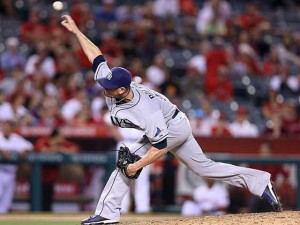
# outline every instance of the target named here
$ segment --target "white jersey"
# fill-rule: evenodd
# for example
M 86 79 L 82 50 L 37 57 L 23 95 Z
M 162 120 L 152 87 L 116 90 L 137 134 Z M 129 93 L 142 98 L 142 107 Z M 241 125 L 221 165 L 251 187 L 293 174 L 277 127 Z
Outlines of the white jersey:
M 4 137 L 3 133 L 0 132 L 0 149 L 6 151 L 11 152 L 15 152 L 19 153 L 26 150 L 30 150 L 33 149 L 33 145 L 28 141 L 21 136 L 15 133 L 11 133 L 9 137 L 7 138 Z M 16 165 L 6 164 L 0 164 L 0 170 L 4 170 L 8 172 L 14 173 L 15 172 L 17 167 Z
M 116 99 L 107 97 L 106 100 L 108 107 L 110 111 L 112 123 L 117 126 L 124 128 L 133 128 L 138 129 L 143 131 L 153 145 L 164 140 L 168 135 L 168 124 L 177 109 L 175 105 L 170 102 L 166 97 L 161 94 L 150 89 L 143 85 L 132 82 L 131 84 L 131 88 L 133 92 L 133 99 L 129 102 L 123 103 L 119 103 Z

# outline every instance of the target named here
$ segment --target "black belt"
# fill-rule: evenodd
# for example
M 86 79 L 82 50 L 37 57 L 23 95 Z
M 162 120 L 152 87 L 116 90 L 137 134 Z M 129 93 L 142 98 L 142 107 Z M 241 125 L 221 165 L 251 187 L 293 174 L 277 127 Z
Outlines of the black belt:
M 172 117 L 172 119 L 173 119 L 177 116 L 180 111 L 180 110 L 176 108 L 176 109 Z

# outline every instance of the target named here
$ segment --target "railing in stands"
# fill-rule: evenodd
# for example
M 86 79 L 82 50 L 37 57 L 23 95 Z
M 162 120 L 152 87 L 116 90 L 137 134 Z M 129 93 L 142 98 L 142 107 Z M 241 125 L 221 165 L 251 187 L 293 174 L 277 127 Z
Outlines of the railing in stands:
M 31 207 L 32 211 L 41 211 L 41 206 L 42 200 L 41 193 L 41 168 L 43 164 L 71 164 L 94 165 L 100 165 L 104 166 L 107 175 L 103 178 L 106 180 L 115 167 L 115 153 L 86 153 L 72 154 L 50 153 L 30 153 L 24 158 L 19 158 L 17 154 L 12 154 L 10 159 L 5 159 L 0 156 L 0 163 L 8 163 L 17 164 L 23 162 L 29 163 L 32 167 L 31 180 L 31 193 L 35 193 L 31 197 Z
M 5 160 L 0 157 L 0 163 L 10 163 L 17 164 L 21 162 L 26 162 L 32 165 L 32 180 L 31 178 L 32 192 L 35 195 L 32 195 L 32 207 L 31 207 L 33 211 L 41 211 L 41 166 L 46 163 L 49 164 L 70 164 L 72 163 L 88 165 L 101 165 L 105 166 L 106 170 L 106 174 L 105 178 L 106 180 L 115 166 L 114 159 L 115 161 L 115 154 L 104 153 L 83 153 L 71 155 L 68 155 L 56 153 L 47 154 L 43 153 L 29 153 L 26 158 L 20 159 L 16 154 L 12 156 L 9 160 Z M 296 155 L 292 156 L 276 156 L 268 158 L 260 158 L 256 156 L 247 155 L 241 156 L 242 155 L 226 154 L 214 154 L 209 157 L 216 161 L 235 164 L 245 163 L 254 164 L 274 165 L 277 164 L 295 164 L 297 167 L 297 181 L 300 182 L 300 156 Z M 300 185 L 298 182 L 297 191 L 297 209 L 300 210 Z

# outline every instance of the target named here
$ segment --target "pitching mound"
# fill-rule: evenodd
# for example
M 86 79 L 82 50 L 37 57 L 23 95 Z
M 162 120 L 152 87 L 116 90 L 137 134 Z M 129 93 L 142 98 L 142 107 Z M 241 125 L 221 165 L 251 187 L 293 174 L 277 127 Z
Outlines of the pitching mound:
M 140 220 L 140 218 L 135 218 L 132 216 L 132 222 L 129 222 L 131 218 L 125 217 L 123 221 L 120 225 L 126 225 L 130 224 L 139 225 L 196 225 L 241 225 L 239 224 L 246 225 L 300 225 L 300 211 L 286 211 L 278 213 L 273 212 L 267 213 L 245 214 L 234 214 L 222 216 L 214 216 L 192 217 L 185 217 L 169 218 L 165 219 L 160 217 L 159 219 L 144 218 L 146 221 L 134 222 L 133 221 Z
M 245 214 L 233 214 L 222 216 L 212 216 L 190 217 L 181 217 L 175 214 L 160 214 L 138 215 L 134 214 L 122 215 L 120 225 L 300 225 L 300 211 L 284 211 L 286 212 L 276 213 L 275 212 L 269 213 Z M 33 213 L 29 214 L 23 213 L 20 214 L 16 213 L 6 214 L 0 216 L 0 224 L 19 225 L 29 224 L 34 225 L 80 225 L 80 220 L 90 215 L 86 213 L 64 214 L 37 214 Z

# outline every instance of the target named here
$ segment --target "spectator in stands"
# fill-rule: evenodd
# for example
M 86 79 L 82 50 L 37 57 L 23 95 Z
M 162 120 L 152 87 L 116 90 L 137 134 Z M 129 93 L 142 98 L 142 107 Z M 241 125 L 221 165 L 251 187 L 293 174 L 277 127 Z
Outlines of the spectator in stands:
M 281 112 L 282 120 L 282 133 L 286 135 L 291 136 L 295 134 L 299 134 L 300 132 L 300 117 L 298 113 L 297 114 L 296 105 L 293 103 L 286 102 L 284 105 Z
M 165 21 L 160 21 L 150 12 L 152 11 L 151 2 L 146 3 L 148 4 L 143 5 L 138 14 L 138 18 L 135 19 L 135 28 L 130 30 L 131 34 L 129 32 L 129 39 L 132 43 L 124 42 L 131 47 L 129 53 L 135 57 L 142 59 L 146 65 L 151 64 L 156 54 L 158 54 L 161 49 L 166 48 L 178 41 L 175 34 L 177 30 L 174 26 L 174 21 L 168 19 Z M 147 52 L 147 54 L 143 53 Z
M 61 100 L 63 104 L 70 99 L 74 98 L 74 97 L 78 92 L 78 90 L 80 90 L 82 85 L 82 81 L 83 77 L 82 78 L 82 73 L 71 73 L 73 74 L 68 74 L 65 78 L 61 78 L 57 86 L 59 87 L 59 95 Z
M 275 113 L 279 113 L 281 110 L 283 106 L 283 103 L 278 96 L 278 92 L 271 90 L 269 90 L 268 93 L 268 98 L 263 104 L 263 108 L 262 112 L 264 117 L 267 119 L 268 119 Z
M 11 104 L 13 112 L 13 119 L 18 121 L 18 120 L 24 116 L 28 113 L 28 111 L 24 104 L 27 97 L 23 95 L 25 94 L 20 93 L 18 94 L 17 94 L 12 97 Z
M 104 26 L 104 24 L 108 24 L 111 23 L 116 22 L 117 19 L 115 11 L 115 0 L 102 0 L 102 7 L 96 10 L 95 13 L 95 21 L 96 19 L 97 23 L 101 23 L 101 25 L 100 27 Z
M 166 80 L 160 87 L 161 92 L 166 96 L 167 96 L 172 103 L 178 106 L 182 104 L 181 103 L 182 99 L 180 98 L 181 94 L 181 91 L 180 84 L 178 84 L 178 80 L 177 79 L 173 79 L 172 75 L 171 75 L 169 70 L 166 70 Z
M 86 32 L 88 28 L 88 24 L 94 16 L 94 14 L 91 7 L 86 1 L 82 0 L 75 0 L 71 6 L 71 10 L 70 13 L 72 17 L 76 22 L 81 29 Z
M 80 150 L 78 145 L 72 142 L 66 140 L 63 136 L 60 130 L 54 128 L 49 136 L 50 137 L 42 137 L 37 140 L 35 144 L 35 151 L 42 153 L 53 153 L 72 154 L 76 153 Z M 55 182 L 57 182 L 59 178 L 59 165 L 44 165 L 42 169 L 42 194 L 43 200 L 42 211 L 51 211 L 53 201 L 54 193 L 54 188 Z M 74 176 L 74 171 L 73 171 L 69 173 L 69 177 Z M 75 171 L 76 172 L 80 171 L 80 169 Z M 79 176 L 80 178 L 80 174 L 76 174 Z
M 0 121 L 11 120 L 15 119 L 14 118 L 14 113 L 12 107 L 10 103 L 6 101 L 6 97 L 4 92 L 0 88 Z
M 103 90 L 98 90 L 98 91 L 91 102 L 91 115 L 94 122 L 102 121 L 103 119 L 103 117 L 101 113 L 101 110 L 106 106 L 102 91 Z
M 33 115 L 37 116 L 38 122 L 38 126 L 45 127 L 53 128 L 64 124 L 64 121 L 61 115 L 59 105 L 59 101 L 51 96 L 43 96 L 43 100 L 37 109 L 37 110 Z
M 200 34 L 207 35 L 217 35 L 217 36 L 226 34 L 226 23 L 229 18 L 231 14 L 231 7 L 229 3 L 227 1 L 223 0 L 207 0 L 204 4 L 203 8 L 199 11 L 196 22 L 196 29 Z
M 271 136 L 276 137 L 280 137 L 280 136 L 282 132 L 282 121 L 281 114 L 283 106 L 283 102 L 278 97 L 278 93 L 272 90 L 269 90 L 268 95 L 268 100 L 263 103 L 262 109 L 262 113 L 266 121 L 266 125 L 265 129 L 263 133 L 266 134 L 271 134 Z
M 220 38 L 214 38 L 213 41 L 213 48 L 207 52 L 206 57 L 206 72 L 204 75 L 204 87 L 205 93 L 208 97 L 209 96 L 213 95 L 216 87 L 218 83 L 218 70 L 220 66 L 228 66 L 230 63 L 231 58 L 228 50 L 224 48 L 224 40 Z
M 83 88 L 79 87 L 77 87 L 77 91 L 74 96 L 74 97 L 66 101 L 62 107 L 61 110 L 62 115 L 67 124 L 68 123 L 75 117 L 75 116 L 84 106 L 89 105 L 89 101 L 87 97 L 87 94 Z
M 28 91 L 30 95 L 33 95 L 40 92 L 50 96 L 54 97 L 58 95 L 58 89 L 57 87 L 52 81 L 45 79 L 46 78 L 40 75 L 38 75 L 32 77 L 30 82 L 26 85 L 26 86 L 30 87 L 27 89 L 29 89 Z
M 47 30 L 52 37 L 56 37 L 55 36 L 57 32 L 59 33 L 63 32 L 63 30 L 61 26 L 60 25 L 60 16 L 58 12 L 57 11 L 54 11 L 50 12 L 50 14 L 48 18 L 47 25 Z
M 31 44 L 31 45 L 36 43 L 39 41 L 47 41 L 49 37 L 46 26 L 42 23 L 40 16 L 40 12 L 39 9 L 35 8 L 31 8 L 27 20 L 24 21 L 21 26 L 20 29 L 21 40 L 25 43 Z
M 259 131 L 256 125 L 250 122 L 248 118 L 249 114 L 247 107 L 243 106 L 240 106 L 236 112 L 234 121 L 233 122 L 229 124 L 229 129 L 233 136 L 234 137 L 258 137 L 259 135 Z
M 231 137 L 232 135 L 229 129 L 229 124 L 227 120 L 227 117 L 225 113 L 220 113 L 220 115 L 218 119 L 215 124 L 211 127 L 211 136 L 214 137 Z
M 85 105 L 81 110 L 76 113 L 70 122 L 69 125 L 76 127 L 78 127 L 91 126 L 93 122 L 91 115 L 91 113 L 90 109 L 88 105 Z
M 271 49 L 269 53 L 268 53 L 264 59 L 262 67 L 262 75 L 267 76 L 272 76 L 279 73 L 280 63 L 280 62 L 279 58 L 278 53 L 275 49 Z
M 5 73 L 5 77 L 11 77 L 12 75 L 12 70 L 16 68 L 17 67 L 23 68 L 25 64 L 25 55 L 22 54 L 19 50 L 19 43 L 20 45 L 18 38 L 14 37 L 9 37 L 5 42 L 6 46 L 6 50 L 1 54 L 0 63 L 1 68 L 4 72 Z
M 184 99 L 188 99 L 192 101 L 198 101 L 201 96 L 203 93 L 202 88 L 203 90 L 203 79 L 195 67 L 193 67 L 187 66 L 186 71 L 184 76 L 180 81 L 180 85 L 182 92 L 182 96 Z
M 56 71 L 55 62 L 53 58 L 49 56 L 49 50 L 47 45 L 46 42 L 38 42 L 36 45 L 36 53 L 30 56 L 27 61 L 25 67 L 25 74 L 30 77 L 39 76 L 43 77 L 45 81 L 53 79 L 55 75 Z
M 171 1 L 167 0 L 155 0 L 153 4 L 153 14 L 158 17 L 164 18 L 169 17 L 175 17 L 179 15 L 180 11 L 180 7 L 179 0 L 175 0 Z
M 192 17 L 196 16 L 197 12 L 197 6 L 194 1 L 195 0 L 179 0 L 180 6 L 180 12 L 181 12 L 180 14 L 184 16 L 190 16 Z
M 200 105 L 200 109 L 203 110 L 205 117 L 204 115 L 203 122 L 204 128 L 206 131 L 205 134 L 209 134 L 210 136 L 211 127 L 215 125 L 217 121 L 219 115 L 219 111 L 213 108 L 212 104 L 211 103 L 208 98 L 204 97 L 206 96 L 201 96 L 200 100 L 199 101 Z M 206 130 L 207 128 L 209 130 Z
M 215 123 L 215 121 L 211 120 L 211 118 L 201 109 L 197 109 L 196 111 L 195 109 L 195 113 L 194 117 L 190 117 L 190 124 L 192 129 L 193 135 L 198 136 L 210 136 L 211 134 L 211 129 L 212 127 Z
M 4 0 L 0 2 L 0 9 L 1 13 L 2 13 L 6 16 L 12 17 L 16 16 L 17 11 L 15 6 L 15 2 L 13 1 L 8 0 Z
M 181 211 L 181 215 L 186 216 L 199 216 L 204 214 L 215 215 L 222 215 L 226 214 L 227 208 L 230 204 L 229 193 L 225 185 L 217 181 L 206 179 L 206 182 L 202 184 L 194 190 L 193 195 L 193 200 L 188 200 L 183 203 Z
M 21 158 L 25 156 L 27 152 L 32 150 L 33 148 L 32 144 L 21 136 L 14 132 L 15 128 L 15 122 L 11 120 L 7 120 L 1 123 L 2 127 L 0 134 L 0 155 L 5 159 L 9 159 L 12 155 L 16 154 Z M 0 213 L 8 213 L 12 204 L 14 194 L 15 182 L 17 166 L 10 164 L 0 164 L 0 178 L 1 176 L 0 183 Z
M 199 47 L 199 43 L 201 42 L 201 38 L 197 32 L 195 32 L 195 25 L 193 20 L 187 19 L 185 23 L 185 25 L 180 32 L 181 40 L 181 47 L 184 49 L 190 49 L 194 51 L 195 51 L 196 54 Z M 208 42 L 210 43 L 209 40 Z
M 79 66 L 74 56 L 75 46 L 72 45 L 72 48 L 69 48 L 70 43 L 71 41 L 70 36 L 65 33 L 61 26 L 59 22 L 60 20 L 60 14 L 56 11 L 50 13 L 47 24 L 47 32 L 49 33 L 50 37 L 49 36 L 48 46 L 56 62 L 56 65 L 57 73 L 61 72 L 62 73 L 67 69 L 71 68 L 75 68 Z M 68 73 L 72 73 L 75 71 L 71 71 Z
M 24 73 L 23 68 L 19 67 L 16 67 L 11 70 L 10 76 L 5 76 L 2 80 L 0 77 L 0 87 L 6 95 L 7 96 L 11 96 L 17 90 L 18 86 L 18 84 L 24 80 Z
M 133 78 L 134 77 L 139 76 L 139 77 L 144 75 L 145 73 L 145 69 L 143 61 L 139 58 L 132 58 L 134 59 L 130 62 L 129 67 L 130 71 L 132 71 Z
M 122 64 L 124 60 L 124 57 L 121 46 L 117 39 L 114 37 L 112 33 L 107 32 L 102 38 L 102 43 L 100 44 L 104 46 L 103 51 L 103 52 L 110 61 L 110 65 L 113 66 L 117 66 Z
M 200 76 L 203 76 L 206 71 L 206 66 L 207 68 L 206 61 L 206 57 L 205 57 L 208 51 L 210 50 L 211 46 L 210 42 L 206 40 L 203 40 L 199 45 L 198 53 L 191 58 L 188 62 L 188 68 L 192 68 L 196 69 L 196 70 Z
M 118 41 L 119 42 L 122 49 L 123 54 L 130 58 L 136 56 L 136 51 L 133 47 L 133 46 L 135 43 L 133 42 L 134 34 L 134 33 L 131 20 L 124 20 L 126 21 L 121 21 L 117 30 L 115 36 Z
M 176 22 L 174 19 L 168 18 L 162 21 L 163 24 L 162 27 L 162 32 L 163 42 L 161 43 L 163 47 L 163 48 L 170 49 L 175 49 L 179 47 L 180 45 L 179 39 L 175 37 L 178 35 L 178 29 L 176 26 Z
M 257 29 L 255 28 L 262 29 L 267 29 L 270 27 L 270 23 L 262 16 L 262 13 L 259 7 L 256 3 L 248 3 L 246 6 L 246 12 L 244 12 L 238 15 L 233 21 L 234 25 L 241 29 L 246 30 Z
M 158 88 L 165 82 L 166 78 L 166 74 L 165 59 L 160 55 L 156 55 L 151 66 L 146 69 L 145 73 L 148 82 L 155 86 L 154 87 Z
M 243 43 L 238 45 L 238 54 L 236 60 L 235 60 L 239 67 L 241 75 L 257 75 L 262 74 L 260 66 L 260 64 L 258 63 L 256 54 L 253 48 L 247 43 Z
M 284 64 L 281 64 L 279 74 L 272 77 L 270 81 L 270 89 L 276 92 L 280 93 L 286 97 L 288 97 L 288 98 L 298 94 L 300 90 L 300 76 L 292 75 L 290 73 L 288 65 Z
M 281 112 L 276 112 L 278 113 L 272 113 L 274 114 L 270 115 L 269 119 L 266 123 L 263 134 L 269 135 L 274 138 L 279 138 L 282 134 L 282 117 Z
M 231 81 L 229 78 L 230 74 L 229 70 L 226 66 L 222 65 L 218 67 L 217 72 L 217 80 L 214 89 L 211 93 L 209 97 L 212 101 L 213 100 L 221 102 L 229 102 L 233 100 L 233 86 Z
M 285 31 L 283 34 L 282 41 L 281 41 L 276 45 L 274 47 L 278 53 L 280 61 L 282 64 L 286 64 L 291 63 L 295 65 L 300 66 L 300 57 L 296 54 L 294 53 L 294 49 L 295 43 L 293 35 L 295 35 L 291 32 Z

